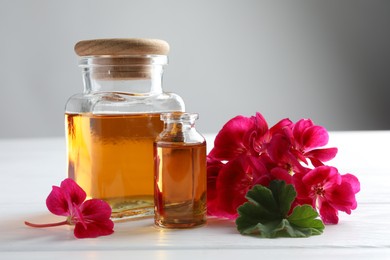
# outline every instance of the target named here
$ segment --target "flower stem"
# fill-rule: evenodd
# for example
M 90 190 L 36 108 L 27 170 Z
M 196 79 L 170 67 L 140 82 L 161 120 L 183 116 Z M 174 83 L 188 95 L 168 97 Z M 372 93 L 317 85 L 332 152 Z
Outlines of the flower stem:
M 65 225 L 69 224 L 67 220 L 64 221 L 55 223 L 41 224 L 36 224 L 25 221 L 24 224 L 31 227 L 38 228 L 53 227 L 58 226 Z

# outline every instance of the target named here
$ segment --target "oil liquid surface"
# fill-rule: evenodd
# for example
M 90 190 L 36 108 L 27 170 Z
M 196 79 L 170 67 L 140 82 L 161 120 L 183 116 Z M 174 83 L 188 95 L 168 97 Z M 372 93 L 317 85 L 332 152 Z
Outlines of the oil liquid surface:
M 153 163 L 153 143 L 156 137 L 163 129 L 163 123 L 160 119 L 160 114 L 101 115 L 85 114 L 66 114 L 67 132 L 68 166 L 68 176 L 76 181 L 86 192 L 88 197 L 102 199 L 110 203 L 113 217 L 127 217 L 153 214 L 153 178 L 154 174 Z
M 177 143 L 164 144 L 159 143 L 155 144 L 155 222 L 156 226 L 167 228 L 188 228 L 202 225 L 206 223 L 206 191 L 207 187 L 206 172 L 206 143 L 192 145 Z

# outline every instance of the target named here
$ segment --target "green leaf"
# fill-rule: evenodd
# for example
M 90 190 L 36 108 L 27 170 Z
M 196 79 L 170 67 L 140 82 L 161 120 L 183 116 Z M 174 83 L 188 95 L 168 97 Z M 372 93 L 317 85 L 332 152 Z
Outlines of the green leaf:
M 279 208 L 281 212 L 282 217 L 283 216 L 287 215 L 290 210 L 292 202 L 293 202 L 297 195 L 293 185 L 288 185 L 283 181 L 271 181 L 269 189 L 271 190 L 274 197 L 277 202 Z
M 312 206 L 308 205 L 304 205 L 300 206 L 296 206 L 293 210 L 292 214 L 289 216 L 287 218 L 291 225 L 295 226 L 295 228 L 300 230 L 305 233 L 309 235 L 306 236 L 314 235 L 318 235 L 322 233 L 325 227 L 323 223 L 319 218 L 318 220 L 318 213 L 314 210 Z
M 259 185 L 255 185 L 252 189 L 247 192 L 246 197 L 248 201 L 238 208 L 239 216 L 236 221 L 237 229 L 241 234 L 267 238 L 284 237 L 305 237 L 313 235 L 320 235 L 323 231 L 324 225 L 318 217 L 318 213 L 309 205 L 298 206 L 294 208 L 293 212 L 288 217 L 287 215 L 296 196 L 296 192 L 293 185 L 288 185 L 283 181 L 276 180 L 271 182 L 269 188 Z

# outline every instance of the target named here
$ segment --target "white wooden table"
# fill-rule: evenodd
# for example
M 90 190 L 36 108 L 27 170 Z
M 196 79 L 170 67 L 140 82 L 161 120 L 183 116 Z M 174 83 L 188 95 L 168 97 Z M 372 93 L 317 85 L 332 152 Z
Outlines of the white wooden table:
M 341 173 L 353 172 L 361 181 L 361 192 L 357 194 L 358 207 L 350 216 L 340 212 L 340 224 L 326 227 L 323 235 L 306 238 L 294 238 L 261 239 L 243 236 L 238 233 L 233 222 L 225 220 L 210 219 L 206 227 L 188 230 L 161 231 L 154 228 L 152 218 L 116 223 L 114 235 L 99 238 L 78 240 L 74 238 L 72 230 L 68 227 L 37 229 L 26 227 L 23 223 L 24 219 L 34 222 L 51 222 L 64 219 L 50 214 L 46 208 L 45 200 L 53 185 L 58 185 L 66 177 L 65 144 L 64 138 L 32 139 L 0 140 L 0 259 L 158 259 L 272 259 L 276 258 L 291 259 L 303 259 L 308 256 L 317 259 L 337 259 L 350 256 L 354 259 L 390 259 L 390 131 L 372 131 L 368 132 L 332 132 L 330 136 L 330 145 L 339 147 L 339 153 L 329 164 L 337 167 Z M 206 135 L 210 149 L 212 144 L 213 135 Z

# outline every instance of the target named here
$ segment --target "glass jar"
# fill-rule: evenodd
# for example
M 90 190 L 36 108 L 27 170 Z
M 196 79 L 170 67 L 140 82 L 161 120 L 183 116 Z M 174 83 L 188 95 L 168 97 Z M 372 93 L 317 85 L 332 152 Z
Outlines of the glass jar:
M 145 39 L 98 39 L 78 42 L 75 46 L 75 51 L 80 57 L 79 65 L 82 70 L 84 86 L 84 92 L 73 96 L 67 101 L 65 114 L 66 122 L 68 166 L 68 176 L 76 181 L 86 192 L 88 198 L 95 198 L 102 199 L 108 202 L 112 209 L 112 217 L 127 217 L 152 215 L 154 206 L 153 193 L 153 142 L 163 128 L 163 124 L 160 120 L 161 112 L 178 111 L 184 111 L 185 107 L 182 99 L 176 94 L 163 92 L 162 87 L 163 66 L 167 64 L 167 55 L 170 47 L 165 41 Z
M 206 197 L 207 186 L 206 159 L 206 142 L 203 136 L 197 132 L 194 125 L 199 114 L 181 113 L 163 113 L 160 119 L 164 121 L 164 130 L 156 139 L 154 146 L 155 166 L 155 226 L 165 228 L 187 228 L 199 226 L 206 223 L 207 204 Z

